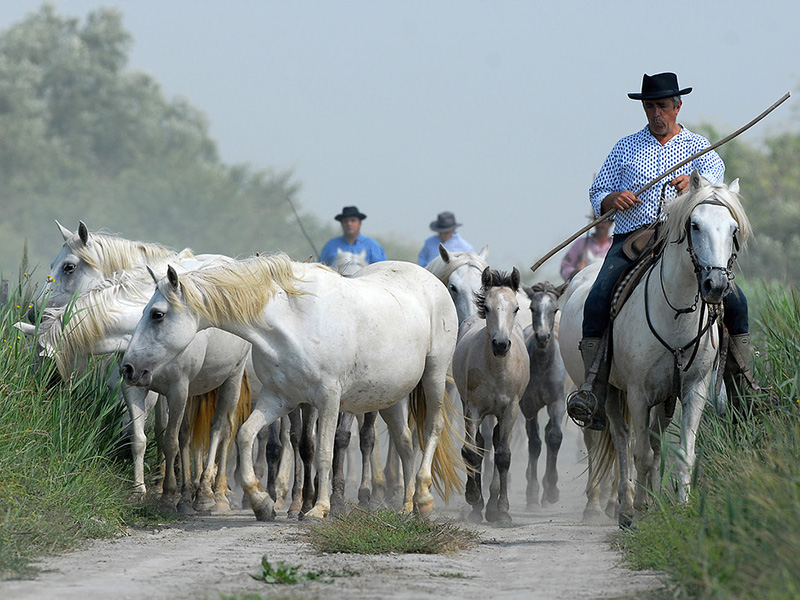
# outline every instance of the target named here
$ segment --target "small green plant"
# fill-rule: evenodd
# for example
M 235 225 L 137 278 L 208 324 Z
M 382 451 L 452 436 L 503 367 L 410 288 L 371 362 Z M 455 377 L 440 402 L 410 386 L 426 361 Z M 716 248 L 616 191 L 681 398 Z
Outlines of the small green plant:
M 261 565 L 261 572 L 251 576 L 253 579 L 271 584 L 294 584 L 305 583 L 316 581 L 323 583 L 332 583 L 333 578 L 340 577 L 357 576 L 358 572 L 346 570 L 326 571 L 313 571 L 301 572 L 299 566 L 287 564 L 283 561 L 277 561 L 273 567 L 266 555 L 263 555 Z
M 356 508 L 349 513 L 310 526 L 306 534 L 307 538 L 314 548 L 320 551 L 365 554 L 408 553 L 435 554 L 459 551 L 473 546 L 479 540 L 476 532 L 460 528 L 452 523 L 431 521 L 414 514 L 403 514 L 390 510 L 371 512 Z

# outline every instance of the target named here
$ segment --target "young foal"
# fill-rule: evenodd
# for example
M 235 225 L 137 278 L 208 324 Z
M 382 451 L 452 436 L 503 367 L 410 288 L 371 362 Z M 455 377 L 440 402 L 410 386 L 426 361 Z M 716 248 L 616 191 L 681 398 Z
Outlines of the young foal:
M 487 267 L 482 274 L 482 290 L 477 296 L 478 313 L 462 323 L 453 359 L 453 375 L 462 400 L 465 418 L 465 443 L 462 454 L 468 466 L 466 501 L 474 507 L 469 518 L 476 523 L 481 521 L 484 501 L 481 489 L 481 467 L 485 450 L 483 435 L 478 430 L 485 417 L 492 415 L 498 419 L 493 434 L 495 472 L 490 489 L 490 497 L 486 507 L 486 520 L 503 524 L 510 524 L 508 493 L 508 472 L 511 460 L 510 439 L 520 400 L 529 380 L 529 358 L 525 346 L 522 329 L 515 319 L 519 308 L 516 295 L 520 284 L 520 273 L 515 267 L 511 275 L 502 274 Z
M 542 481 L 543 487 L 542 504 L 557 502 L 559 498 L 557 464 L 557 459 L 563 436 L 562 427 L 565 411 L 566 372 L 555 331 L 555 322 L 558 309 L 558 300 L 567 284 L 557 287 L 547 282 L 524 288 L 531 301 L 532 326 L 524 330 L 526 345 L 530 360 L 530 380 L 520 403 L 521 410 L 526 419 L 526 430 L 528 437 L 528 456 L 526 500 L 528 509 L 539 505 L 539 487 L 537 467 L 542 445 L 539 429 L 538 412 L 546 406 L 549 417 L 545 430 L 545 441 L 547 445 L 547 454 L 545 474 Z

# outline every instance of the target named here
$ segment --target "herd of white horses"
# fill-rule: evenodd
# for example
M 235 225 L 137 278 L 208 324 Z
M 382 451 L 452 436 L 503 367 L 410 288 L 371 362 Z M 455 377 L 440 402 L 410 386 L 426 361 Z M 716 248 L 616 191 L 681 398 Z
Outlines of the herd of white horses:
M 600 265 L 585 268 L 568 285 L 522 285 L 519 271 L 499 272 L 487 263 L 488 246 L 478 253 L 441 251 L 426 269 L 400 260 L 364 265 L 363 257 L 343 253 L 334 269 L 279 254 L 242 259 L 173 251 L 163 246 L 90 231 L 82 222 L 74 233 L 59 225 L 64 242 L 28 318 L 16 326 L 35 338 L 41 353 L 54 358 L 64 379 L 85 369 L 91 355 L 116 357 L 109 371 L 110 384 L 120 390 L 128 410 L 135 493 L 145 496 L 146 417 L 155 409 L 155 433 L 164 462 L 161 497 L 166 506 L 204 511 L 229 509 L 230 476 L 238 481 L 257 520 L 275 519 L 281 476 L 292 479 L 289 515 L 322 518 L 344 506 L 343 458 L 354 418 L 359 418 L 362 471 L 358 500 L 364 505 L 400 488 L 399 508 L 428 516 L 434 507 L 433 485 L 444 499 L 463 489 L 474 522 L 510 523 L 508 489 L 512 429 L 521 409 L 528 437 L 527 508 L 559 501 L 557 462 L 569 387 L 583 382 L 583 365 L 578 350 L 584 301 Z M 730 286 L 728 275 L 736 245 L 745 243 L 750 227 L 737 194 L 739 185 L 710 185 L 694 172 L 687 192 L 667 206 L 659 254 L 649 257 L 625 302 L 614 311 L 607 430 L 583 433 L 589 453 L 586 519 L 615 511 L 621 525 L 629 525 L 661 483 L 658 471 L 663 436 L 677 399 L 680 437 L 675 460 L 680 500 L 688 498 L 698 426 L 706 403 L 724 413 L 724 393 L 712 389 L 717 366 L 719 305 Z M 376 414 L 385 422 L 391 440 L 384 470 L 376 448 Z M 545 407 L 549 418 L 544 430 L 546 465 L 540 484 L 537 466 L 542 446 L 538 414 Z M 493 457 L 488 499 L 482 488 L 484 457 Z M 703 310 L 673 310 L 691 305 L 698 296 Z

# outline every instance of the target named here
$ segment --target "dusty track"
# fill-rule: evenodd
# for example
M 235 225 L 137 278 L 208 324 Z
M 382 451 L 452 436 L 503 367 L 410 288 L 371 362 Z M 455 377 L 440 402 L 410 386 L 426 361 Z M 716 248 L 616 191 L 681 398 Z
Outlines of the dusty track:
M 284 510 L 273 523 L 258 523 L 249 511 L 238 510 L 227 516 L 196 517 L 175 525 L 131 531 L 123 538 L 93 542 L 77 552 L 44 560 L 38 565 L 43 571 L 33 580 L 0 582 L 0 597 L 11 599 L 91 599 L 218 598 L 225 595 L 257 593 L 264 597 L 323 598 L 327 600 L 381 598 L 402 599 L 441 598 L 531 598 L 552 599 L 601 598 L 633 598 L 660 585 L 657 573 L 633 572 L 621 566 L 621 557 L 609 547 L 609 538 L 617 529 L 612 521 L 597 525 L 582 524 L 584 463 L 578 462 L 577 429 L 569 425 L 560 456 L 561 502 L 533 513 L 525 512 L 524 452 L 521 440 L 515 444 L 511 479 L 511 514 L 515 523 L 509 528 L 477 526 L 483 542 L 473 549 L 453 556 L 400 555 L 376 556 L 318 554 L 297 536 L 304 525 L 287 520 Z M 336 578 L 332 583 L 315 583 L 287 586 L 268 585 L 252 579 L 265 553 L 273 564 L 281 560 L 300 567 L 302 571 L 356 571 L 360 575 Z M 459 498 L 446 507 L 438 506 L 433 517 L 458 519 L 465 503 Z

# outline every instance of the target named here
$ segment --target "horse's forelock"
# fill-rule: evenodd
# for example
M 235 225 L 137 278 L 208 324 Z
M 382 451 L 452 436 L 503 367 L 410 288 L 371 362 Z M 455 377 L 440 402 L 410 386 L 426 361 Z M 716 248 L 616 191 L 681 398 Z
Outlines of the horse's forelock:
M 180 254 L 161 244 L 128 240 L 118 236 L 96 232 L 89 234 L 90 244 L 85 245 L 76 234 L 72 239 L 66 242 L 74 254 L 92 268 L 101 271 L 106 278 L 115 273 L 138 266 L 155 262 L 170 258 L 191 258 L 195 255 L 188 249 L 183 250 Z
M 543 282 L 539 282 L 535 283 L 531 286 L 532 293 L 545 293 L 553 295 L 557 299 L 559 295 L 556 286 L 548 281 Z
M 512 273 L 507 273 L 492 269 L 489 272 L 489 284 L 482 287 L 481 290 L 474 293 L 475 302 L 477 307 L 480 318 L 485 318 L 485 308 L 486 296 L 491 288 L 500 287 L 507 287 L 514 289 Z

